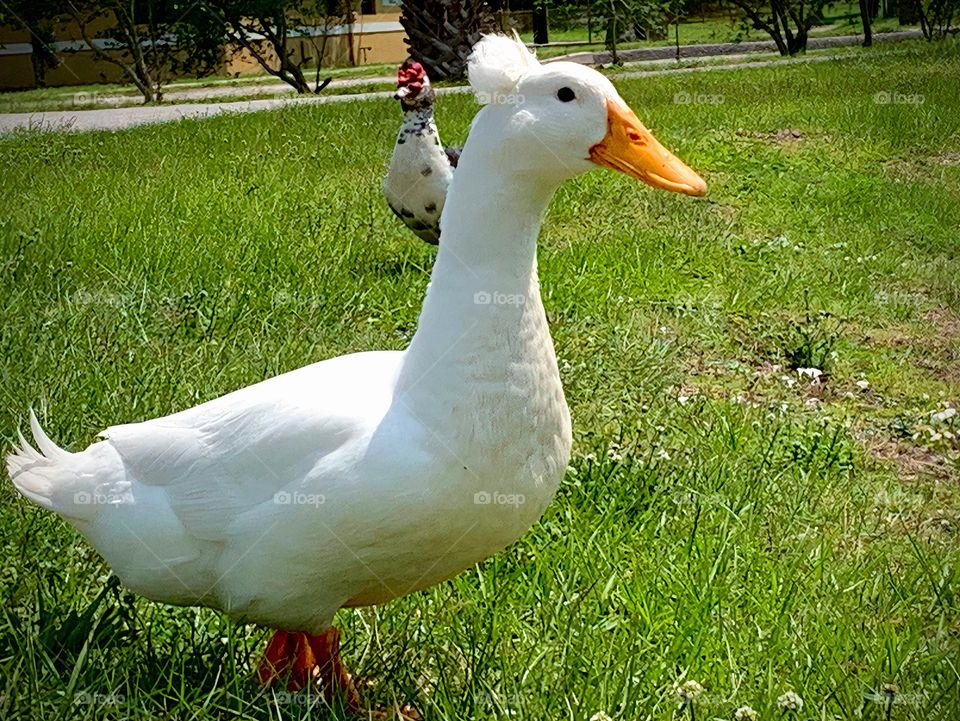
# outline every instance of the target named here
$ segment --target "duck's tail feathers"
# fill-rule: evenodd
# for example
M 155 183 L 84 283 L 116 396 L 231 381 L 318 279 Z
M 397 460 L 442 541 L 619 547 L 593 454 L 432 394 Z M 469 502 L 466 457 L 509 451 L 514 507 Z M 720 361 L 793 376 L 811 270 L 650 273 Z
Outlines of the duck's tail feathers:
M 45 433 L 31 408 L 30 423 L 33 438 L 39 449 L 33 447 L 18 429 L 19 444 L 7 458 L 7 469 L 11 479 L 20 493 L 33 502 L 72 520 L 85 520 L 93 510 L 88 503 L 83 503 L 83 491 L 78 488 L 81 476 L 75 469 L 75 459 L 78 454 L 68 452 L 55 444 Z

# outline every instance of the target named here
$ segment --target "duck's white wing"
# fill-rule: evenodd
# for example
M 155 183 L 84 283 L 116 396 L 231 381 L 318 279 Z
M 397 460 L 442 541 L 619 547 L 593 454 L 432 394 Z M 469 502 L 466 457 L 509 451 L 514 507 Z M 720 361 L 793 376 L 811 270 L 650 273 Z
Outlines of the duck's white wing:
M 34 432 L 41 450 L 34 450 L 27 443 L 7 461 L 16 486 L 31 499 L 63 515 L 82 530 L 94 530 L 98 516 L 106 507 L 118 512 L 126 504 L 140 517 L 146 507 L 171 520 L 170 511 L 183 527 L 171 530 L 198 539 L 218 541 L 225 538 L 232 520 L 261 504 L 272 502 L 277 492 L 297 492 L 318 460 L 371 430 L 390 406 L 393 386 L 402 356 L 401 352 L 374 352 L 349 355 L 314 364 L 237 391 L 182 412 L 145 422 L 109 427 L 103 434 L 104 440 L 77 454 L 59 450 L 35 423 Z
M 142 423 L 111 427 L 104 434 L 121 457 L 129 475 L 145 485 L 165 488 L 172 509 L 191 535 L 211 540 L 222 540 L 231 521 L 256 505 L 273 502 L 278 493 L 296 493 L 319 460 L 345 444 L 368 433 L 388 409 L 401 353 L 383 352 L 350 355 L 315 364 L 238 391 L 174 415 Z

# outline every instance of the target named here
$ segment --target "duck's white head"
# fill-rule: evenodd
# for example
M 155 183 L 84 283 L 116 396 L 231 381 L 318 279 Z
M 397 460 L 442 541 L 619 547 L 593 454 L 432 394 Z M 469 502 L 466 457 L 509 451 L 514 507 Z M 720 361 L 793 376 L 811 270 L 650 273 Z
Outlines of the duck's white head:
M 468 68 L 470 82 L 479 102 L 485 106 L 474 121 L 471 137 L 479 135 L 486 154 L 503 170 L 515 172 L 546 183 L 558 183 L 599 166 L 617 170 L 655 187 L 696 196 L 707 193 L 704 180 L 660 144 L 626 104 L 608 79 L 591 68 L 568 62 L 540 64 L 535 57 L 518 39 L 492 34 L 479 40 L 469 59 Z

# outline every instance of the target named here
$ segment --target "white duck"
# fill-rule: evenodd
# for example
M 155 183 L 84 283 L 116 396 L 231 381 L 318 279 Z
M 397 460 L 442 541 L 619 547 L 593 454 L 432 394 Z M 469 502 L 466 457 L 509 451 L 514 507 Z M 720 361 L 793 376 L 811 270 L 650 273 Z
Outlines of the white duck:
M 445 580 L 514 542 L 540 517 L 559 485 L 570 454 L 571 426 L 538 285 L 535 250 L 541 219 L 553 193 L 563 181 L 600 165 L 615 168 L 654 186 L 697 196 L 706 192 L 704 181 L 655 141 L 604 76 L 583 66 L 560 62 L 543 66 L 517 40 L 491 35 L 477 44 L 469 62 L 470 84 L 488 104 L 476 116 L 441 217 L 444 234 L 416 333 L 407 351 L 359 353 L 316 363 L 167 417 L 108 428 L 102 440 L 75 454 L 56 447 L 31 416 L 37 451 L 25 439 L 8 459 L 9 474 L 22 495 L 68 520 L 92 543 L 128 587 L 156 601 L 216 607 L 234 619 L 277 628 L 257 675 L 268 684 L 289 673 L 293 689 L 319 674 L 328 695 L 339 689 L 353 706 L 358 699 L 339 657 L 338 631 L 331 624 L 339 608 L 382 603 Z
M 398 89 L 395 96 L 400 102 L 404 115 L 388 170 L 383 182 L 382 188 L 389 207 L 418 237 L 431 244 L 438 244 L 440 235 L 439 222 L 451 179 L 461 151 L 456 148 L 444 148 L 441 143 L 433 112 L 435 93 L 422 64 L 408 59 L 398 69 Z

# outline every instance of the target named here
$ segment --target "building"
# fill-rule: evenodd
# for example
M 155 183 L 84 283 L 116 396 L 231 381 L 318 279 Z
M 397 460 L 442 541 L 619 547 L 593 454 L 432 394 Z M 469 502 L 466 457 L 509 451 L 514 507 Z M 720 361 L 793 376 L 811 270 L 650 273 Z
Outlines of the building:
M 324 67 L 341 66 L 352 64 L 398 63 L 406 58 L 405 34 L 399 22 L 400 0 L 363 0 L 354 22 L 348 25 L 302 27 L 291 33 L 287 44 L 295 59 L 308 58 L 307 66 L 316 66 L 312 59 L 322 54 Z M 59 66 L 46 71 L 44 81 L 47 86 L 58 86 L 124 82 L 122 70 L 116 65 L 98 58 L 83 39 L 78 27 L 73 22 L 57 22 L 53 26 L 54 49 L 61 62 Z M 1 26 L 0 31 L 0 91 L 36 88 L 30 32 L 23 27 Z M 230 76 L 263 72 L 261 67 L 248 51 L 227 43 L 215 75 Z M 96 39 L 98 27 L 90 26 L 90 32 L 99 48 L 109 51 L 109 39 Z

